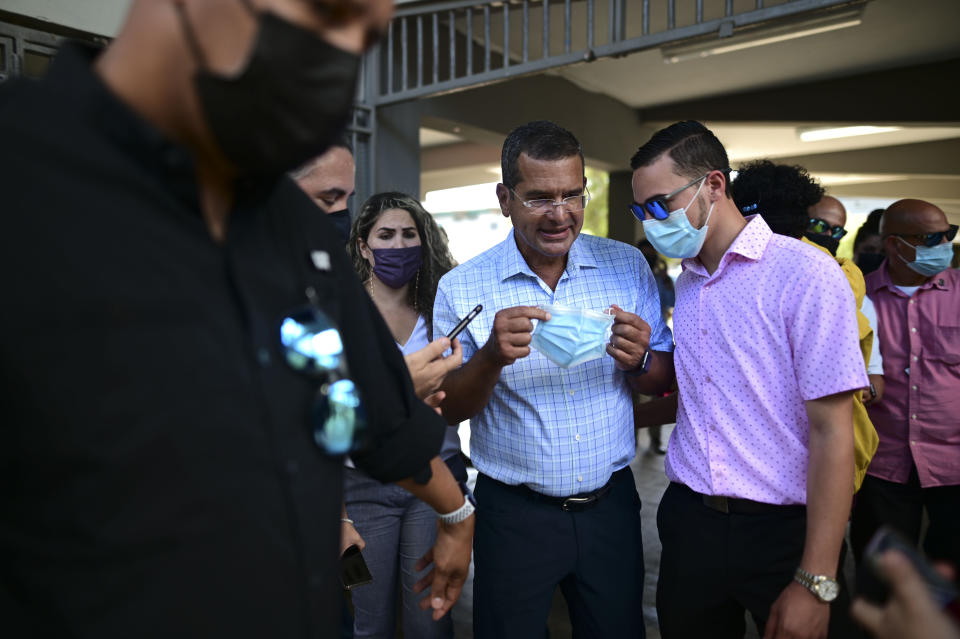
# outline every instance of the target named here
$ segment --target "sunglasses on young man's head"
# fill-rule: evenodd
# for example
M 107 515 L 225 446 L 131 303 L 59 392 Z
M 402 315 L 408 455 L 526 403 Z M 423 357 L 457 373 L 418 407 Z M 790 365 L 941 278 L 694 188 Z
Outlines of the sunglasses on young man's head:
M 310 419 L 315 443 L 332 456 L 348 453 L 355 441 L 357 434 L 365 425 L 365 417 L 358 389 L 348 375 L 346 359 L 340 332 L 330 318 L 319 309 L 313 288 L 306 291 L 311 303 L 288 312 L 280 322 L 280 341 L 286 361 L 295 371 L 323 379 L 310 411 Z
M 707 177 L 708 173 L 665 195 L 656 195 L 641 203 L 634 202 L 629 205 L 630 210 L 636 218 L 642 222 L 647 218 L 647 216 L 660 220 L 666 219 L 670 213 L 668 202 L 677 195 L 686 189 L 699 183 Z
M 945 237 L 948 242 L 953 240 L 956 236 L 958 231 L 958 225 L 950 224 L 948 230 L 924 234 L 908 234 L 896 233 L 888 234 L 884 237 L 891 235 L 895 235 L 904 239 L 918 242 L 922 245 L 928 247 L 933 247 L 942 243 Z
M 840 239 L 846 235 L 847 233 L 843 226 L 832 226 L 825 220 L 818 218 L 810 218 L 807 231 L 817 234 L 828 234 L 834 239 Z

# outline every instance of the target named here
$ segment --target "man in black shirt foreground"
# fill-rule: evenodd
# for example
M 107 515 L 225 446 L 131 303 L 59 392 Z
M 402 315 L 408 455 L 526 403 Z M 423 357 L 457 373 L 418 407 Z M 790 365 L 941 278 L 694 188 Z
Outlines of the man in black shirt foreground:
M 357 280 L 333 226 L 283 173 L 322 151 L 341 129 L 353 95 L 358 56 L 390 19 L 390 1 L 280 0 L 136 0 L 121 34 L 104 53 L 68 45 L 40 83 L 17 82 L 0 89 L 0 288 L 5 300 L 0 329 L 0 631 L 2 637 L 315 637 L 332 633 L 340 617 L 336 563 L 343 460 L 314 441 L 319 422 L 312 408 L 329 409 L 319 379 L 293 369 L 280 343 L 280 320 L 312 301 L 338 328 L 367 419 L 350 454 L 359 468 L 384 481 L 397 481 L 443 513 L 460 510 L 465 498 L 437 456 L 446 423 L 415 397 L 406 368 L 389 332 Z M 467 573 L 474 517 L 440 526 L 426 601 L 437 619 L 453 605 Z

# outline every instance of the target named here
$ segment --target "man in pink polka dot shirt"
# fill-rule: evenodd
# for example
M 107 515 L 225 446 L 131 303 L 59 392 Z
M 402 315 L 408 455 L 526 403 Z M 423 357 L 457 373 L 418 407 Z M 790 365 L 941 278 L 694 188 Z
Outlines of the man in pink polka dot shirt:
M 679 389 L 678 422 L 667 449 L 666 472 L 671 481 L 658 512 L 658 529 L 663 546 L 657 604 L 662 637 L 743 637 L 745 610 L 749 611 L 765 638 L 827 637 L 831 602 L 837 600 L 836 570 L 853 491 L 853 392 L 869 385 L 859 347 L 852 292 L 836 262 L 824 253 L 790 238 L 774 234 L 759 216 L 744 218 L 731 199 L 727 153 L 714 135 L 699 122 L 680 122 L 658 132 L 632 157 L 634 214 L 642 220 L 647 238 L 664 256 L 685 258 L 676 287 L 675 360 Z

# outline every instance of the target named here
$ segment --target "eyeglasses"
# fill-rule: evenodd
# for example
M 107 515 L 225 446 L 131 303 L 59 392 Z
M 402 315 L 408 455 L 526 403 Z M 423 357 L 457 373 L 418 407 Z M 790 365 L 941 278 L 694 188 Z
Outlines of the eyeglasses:
M 844 227 L 839 225 L 835 226 L 831 226 L 828 221 L 818 218 L 810 218 L 807 231 L 813 233 L 823 235 L 829 234 L 834 239 L 840 239 L 845 236 L 847 232 Z
M 332 455 L 346 454 L 353 445 L 357 434 L 365 425 L 366 420 L 358 388 L 348 376 L 347 364 L 340 333 L 330 318 L 320 310 L 315 291 L 309 287 L 306 292 L 310 303 L 287 313 L 280 323 L 280 341 L 286 361 L 294 370 L 310 376 L 323 379 L 310 411 L 310 419 L 315 443 L 323 450 Z
M 642 222 L 646 219 L 647 215 L 658 220 L 662 220 L 668 218 L 670 211 L 667 202 L 686 189 L 700 182 L 706 178 L 708 173 L 665 195 L 660 195 L 654 196 L 641 203 L 634 202 L 629 206 L 630 210 L 636 218 Z
M 552 199 L 542 199 L 524 200 L 510 187 L 511 193 L 518 198 L 523 206 L 531 210 L 532 214 L 543 215 L 549 213 L 556 207 L 564 207 L 567 211 L 574 212 L 578 212 L 584 210 L 590 199 L 589 191 L 585 189 L 583 194 L 568 196 L 557 202 Z
M 895 235 L 904 239 L 916 241 L 927 247 L 933 247 L 942 243 L 945 238 L 948 242 L 953 240 L 956 236 L 958 231 L 958 225 L 951 224 L 946 231 L 942 231 L 924 234 L 888 234 L 884 237 L 891 235 Z

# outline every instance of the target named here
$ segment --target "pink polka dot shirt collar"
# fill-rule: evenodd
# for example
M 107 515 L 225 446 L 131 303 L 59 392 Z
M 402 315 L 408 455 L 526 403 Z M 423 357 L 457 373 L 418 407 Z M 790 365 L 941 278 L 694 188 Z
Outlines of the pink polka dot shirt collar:
M 804 401 L 868 386 L 864 362 L 859 347 L 853 292 L 833 257 L 793 239 L 772 233 L 762 218 L 753 215 L 723 257 L 716 272 L 710 275 L 697 259 L 683 260 L 684 271 L 677 280 L 674 319 L 676 348 L 675 355 L 680 398 L 677 425 L 670 441 L 666 463 L 667 477 L 703 494 L 731 496 L 776 504 L 805 504 L 809 429 Z

